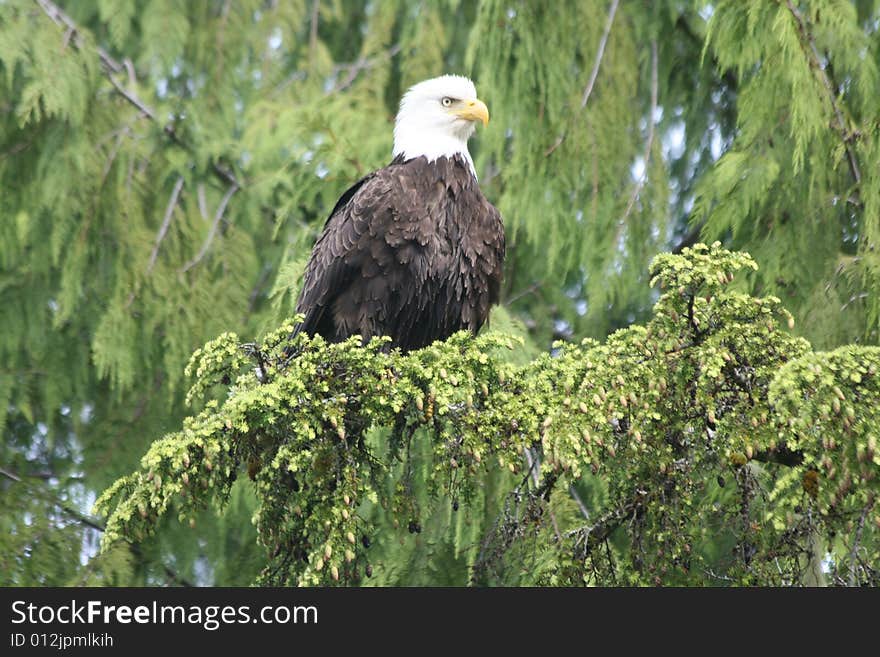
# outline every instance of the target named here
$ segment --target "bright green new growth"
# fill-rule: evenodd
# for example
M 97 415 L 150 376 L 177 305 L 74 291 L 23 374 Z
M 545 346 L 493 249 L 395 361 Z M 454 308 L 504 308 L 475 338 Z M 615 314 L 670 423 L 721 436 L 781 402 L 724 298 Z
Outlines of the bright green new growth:
M 300 334 L 288 342 L 293 322 L 285 323 L 258 344 L 239 345 L 237 336 L 226 333 L 194 353 L 187 373 L 197 377 L 189 398 L 216 395 L 178 431 L 154 443 L 136 472 L 116 482 L 97 502 L 97 509 L 108 516 L 104 549 L 120 539 L 142 539 L 172 508 L 182 521 L 204 506 L 224 504 L 234 481 L 248 472 L 260 503 L 254 519 L 266 556 L 260 582 L 266 584 L 361 584 L 375 571 L 370 544 L 382 512 L 413 533 L 446 507 L 461 515 L 488 480 L 510 486 L 506 505 L 485 537 L 455 548 L 467 554 L 473 582 L 632 584 L 809 584 L 827 577 L 831 582 L 879 583 L 880 515 L 876 507 L 880 468 L 876 429 L 880 422 L 880 348 L 848 346 L 829 353 L 813 352 L 807 342 L 783 330 L 794 322 L 775 297 L 757 298 L 730 289 L 736 270 L 757 267 L 749 255 L 723 250 L 718 243 L 656 257 L 651 272 L 661 291 L 649 323 L 616 331 L 605 343 L 566 344 L 520 367 L 510 363 L 505 349 L 515 348 L 515 340 L 489 331 L 474 338 L 464 332 L 409 355 L 388 349 L 383 341 L 330 343 Z M 580 517 L 565 511 L 564 493 L 581 480 L 598 492 Z M 534 543 L 544 551 L 538 566 L 525 575 L 513 565 L 524 546 Z M 416 499 L 413 477 L 424 477 L 430 499 Z

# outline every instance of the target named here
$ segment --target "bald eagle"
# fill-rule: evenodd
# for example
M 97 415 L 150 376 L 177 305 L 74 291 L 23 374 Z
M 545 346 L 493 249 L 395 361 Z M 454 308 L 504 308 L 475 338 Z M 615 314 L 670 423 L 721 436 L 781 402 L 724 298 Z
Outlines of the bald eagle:
M 402 97 L 394 128 L 393 159 L 389 165 L 367 175 L 348 189 L 336 203 L 310 256 L 296 308 L 305 318 L 297 329 L 336 342 L 358 334 L 366 340 L 376 336 L 391 336 L 392 345 L 405 351 L 420 348 L 465 329 L 476 333 L 486 322 L 491 305 L 498 302 L 506 240 L 499 211 L 483 196 L 467 146 L 478 121 L 488 125 L 488 108 L 478 97 L 473 83 L 465 77 L 448 75 L 417 83 Z

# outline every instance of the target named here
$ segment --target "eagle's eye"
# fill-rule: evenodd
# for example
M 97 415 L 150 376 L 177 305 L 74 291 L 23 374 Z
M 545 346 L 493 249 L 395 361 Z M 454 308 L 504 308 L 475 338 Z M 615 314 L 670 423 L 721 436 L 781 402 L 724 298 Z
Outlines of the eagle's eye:
M 449 97 L 443 97 L 441 101 L 441 104 L 445 107 L 449 107 L 453 104 L 454 100 L 453 98 Z

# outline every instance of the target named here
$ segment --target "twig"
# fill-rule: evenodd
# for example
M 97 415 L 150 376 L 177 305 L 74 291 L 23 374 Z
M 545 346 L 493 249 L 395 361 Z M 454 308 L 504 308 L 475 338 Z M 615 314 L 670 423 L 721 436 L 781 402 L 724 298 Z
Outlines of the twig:
M 270 275 L 273 270 L 271 266 L 265 266 L 260 274 L 260 275 L 249 296 L 248 302 L 247 313 L 244 318 L 245 323 L 252 312 L 253 312 L 263 286 L 269 278 Z
M 684 248 L 691 247 L 699 241 L 701 232 L 704 226 L 704 222 L 700 222 L 693 225 L 687 233 L 683 235 L 676 245 L 670 250 L 674 254 L 680 254 Z
M 524 289 L 505 300 L 503 306 L 510 306 L 521 298 L 533 293 L 539 289 L 542 284 L 542 281 L 538 281 L 533 283 Z
M 49 0 L 34 0 L 43 10 L 49 18 L 58 25 L 67 28 L 66 33 L 66 39 L 72 38 L 74 44 L 78 49 L 82 49 L 82 41 L 79 28 L 73 20 L 55 4 Z M 101 47 L 96 47 L 97 52 L 104 67 L 115 73 L 122 71 L 122 65 L 113 58 Z
M 648 120 L 648 133 L 643 160 L 644 164 L 644 171 L 634 187 L 624 214 L 619 223 L 615 245 L 620 233 L 631 213 L 648 177 L 648 167 L 652 151 L 655 132 L 654 116 L 658 105 L 658 52 L 656 38 L 651 43 L 652 62 L 651 69 L 651 89 L 650 108 Z
M 105 532 L 105 527 L 100 521 L 73 508 L 54 496 L 49 499 L 48 495 L 52 491 L 45 491 L 41 487 L 36 490 L 40 493 L 45 493 L 44 498 L 70 518 L 91 529 L 101 533 Z M 177 573 L 166 564 L 159 563 L 168 578 L 172 581 L 187 587 L 193 587 L 192 583 Z M 33 489 L 22 477 L 1 467 L 0 475 L 18 483 L 24 483 L 28 488 Z M 143 557 L 140 547 L 133 543 L 130 548 L 138 556 Z
M 229 188 L 221 201 L 215 214 L 213 222 L 207 238 L 206 239 L 197 255 L 182 268 L 181 273 L 187 272 L 201 261 L 206 254 L 213 240 L 220 221 L 231 198 L 238 190 L 238 186 L 234 184 Z
M 110 172 L 121 147 L 126 134 L 130 134 L 130 128 L 126 127 L 120 130 L 119 130 L 115 141 L 101 174 L 100 183 L 102 187 Z
M 120 96 L 136 108 L 146 117 L 154 122 L 159 123 L 157 113 L 135 94 L 124 87 L 117 81 L 115 74 L 128 70 L 129 79 L 133 74 L 133 67 L 128 67 L 114 59 L 102 47 L 94 46 L 102 64 L 105 76 Z M 34 0 L 49 18 L 59 26 L 66 28 L 65 33 L 70 38 L 77 49 L 82 50 L 84 46 L 83 40 L 80 36 L 80 29 L 74 21 L 62 10 L 50 0 Z M 223 167 L 216 162 L 212 162 L 211 168 L 215 175 L 228 185 L 241 186 L 234 174 Z M 186 150 L 191 150 L 176 131 L 173 125 L 169 123 L 162 126 L 163 132 L 176 144 Z
M 5 468 L 0 468 L 0 475 L 1 475 L 15 482 L 20 482 L 23 480 L 19 476 L 11 472 L 4 469 Z
M 524 447 L 523 452 L 528 465 L 528 471 L 536 488 L 538 487 L 540 482 L 539 477 L 540 464 L 537 457 L 533 456 L 529 448 Z
M 533 454 L 529 448 L 522 448 L 527 461 L 534 485 L 536 490 L 540 490 L 541 486 L 539 477 L 540 463 L 537 454 Z M 549 505 L 547 510 L 551 520 L 557 540 L 561 544 L 563 540 L 556 517 Z
M 84 525 L 99 532 L 104 532 L 105 528 L 99 521 L 88 516 L 80 512 L 56 498 L 52 498 L 51 503 L 67 515 Z M 21 476 L 14 473 L 3 468 L 0 468 L 0 475 L 1 475 L 17 483 L 25 483 L 26 487 L 30 488 L 30 486 Z
M 150 274 L 156 263 L 160 246 L 167 232 L 184 183 L 184 179 L 181 175 L 177 180 L 171 194 L 164 216 L 163 221 L 160 227 L 155 244 L 151 253 L 146 273 L 146 276 Z
M 206 222 L 208 219 L 208 213 L 206 201 L 205 194 L 204 184 L 200 183 L 197 187 L 197 198 L 198 208 L 201 216 Z
M 871 505 L 866 505 L 863 509 L 859 519 L 859 522 L 850 552 L 849 575 L 848 585 L 853 588 L 856 584 L 856 564 L 858 550 L 861 540 L 861 538 L 867 515 Z
M 573 484 L 569 484 L 569 493 L 572 498 L 576 503 L 585 519 L 589 522 L 590 518 L 589 510 L 587 508 Z
M 576 119 L 578 115 L 586 106 L 591 95 L 597 78 L 607 42 L 612 26 L 615 15 L 619 4 L 619 0 L 612 0 L 608 16 L 603 34 L 600 40 L 591 74 L 583 93 L 580 105 L 577 112 L 572 118 L 572 122 Z M 546 157 L 553 153 L 563 142 L 567 136 L 568 130 L 561 132 L 556 141 L 544 154 Z
M 352 63 L 338 67 L 337 73 L 347 69 L 349 73 L 344 80 L 333 87 L 328 93 L 328 95 L 348 89 L 355 81 L 360 73 L 371 68 L 377 64 L 395 56 L 401 51 L 401 44 L 394 44 L 385 51 L 373 57 L 368 58 L 362 57 Z
M 787 6 L 797 25 L 800 36 L 801 47 L 809 50 L 805 53 L 811 60 L 812 68 L 816 71 L 827 93 L 828 98 L 835 115 L 837 131 L 843 143 L 846 152 L 849 168 L 856 185 L 861 185 L 861 173 L 857 158 L 851 144 L 854 135 L 849 131 L 842 111 L 837 101 L 834 87 L 825 69 L 821 63 L 821 59 L 812 34 L 807 27 L 806 19 L 791 0 L 787 0 Z
M 319 18 L 320 0 L 313 0 L 310 22 L 309 43 L 309 49 L 310 57 L 314 63 L 314 61 L 317 44 L 317 37 Z
M 731 582 L 736 582 L 736 580 L 730 577 L 714 572 L 712 569 L 703 567 L 703 572 L 709 576 L 720 581 Z

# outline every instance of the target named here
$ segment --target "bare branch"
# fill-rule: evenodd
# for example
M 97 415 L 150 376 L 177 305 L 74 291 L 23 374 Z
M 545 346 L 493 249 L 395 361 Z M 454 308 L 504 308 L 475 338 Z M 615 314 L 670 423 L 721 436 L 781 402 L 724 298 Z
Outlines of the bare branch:
M 857 556 L 866 519 L 868 513 L 873 504 L 872 503 L 863 507 L 859 520 L 858 525 L 850 552 L 849 575 L 848 585 L 853 588 L 856 584 L 856 566 Z
M 536 490 L 541 488 L 541 483 L 539 477 L 540 461 L 536 453 L 534 455 L 529 448 L 522 448 L 525 455 L 531 476 Z M 561 543 L 562 537 L 556 517 L 552 510 L 548 506 L 548 514 L 551 520 L 557 540 Z
M 223 217 L 226 208 L 231 198 L 239 189 L 237 185 L 232 185 L 227 191 L 220 203 L 214 217 L 213 223 L 206 239 L 197 255 L 182 268 L 181 273 L 187 272 L 201 261 L 207 253 L 213 240 L 220 222 Z
M 619 0 L 612 0 L 604 31 L 599 43 L 592 71 L 590 77 L 582 95 L 582 99 L 578 111 L 572 118 L 572 123 L 586 106 L 592 93 L 599 71 L 616 12 L 619 4 Z M 566 130 L 558 136 L 554 144 L 544 152 L 545 157 L 551 155 L 563 142 L 567 135 L 568 131 Z
M 201 216 L 204 220 L 208 221 L 208 213 L 206 201 L 205 196 L 205 191 L 204 184 L 200 183 L 197 187 L 197 196 L 198 208 Z
M 117 92 L 131 104 L 137 108 L 146 117 L 153 121 L 157 121 L 156 112 L 148 106 L 139 98 L 134 94 L 126 89 L 116 80 L 114 76 L 108 74 L 107 77 Z M 173 134 L 173 129 L 166 127 L 165 132 L 174 139 L 176 135 Z
M 572 498 L 576 503 L 584 518 L 589 522 L 590 518 L 589 511 L 586 506 L 573 484 L 569 484 L 569 493 Z
M 154 247 L 151 253 L 146 273 L 148 277 L 156 263 L 160 246 L 167 232 L 184 183 L 184 179 L 181 175 L 177 180 L 172 191 L 165 213 L 162 224 L 161 224 Z
M 1 475 L 15 482 L 21 482 L 21 477 L 3 468 L 0 468 L 0 475 Z
M 583 93 L 580 108 L 581 110 L 586 106 L 593 89 L 598 73 L 612 25 L 619 4 L 619 0 L 613 0 L 610 9 L 604 32 L 601 38 L 598 48 L 593 70 L 587 85 Z

